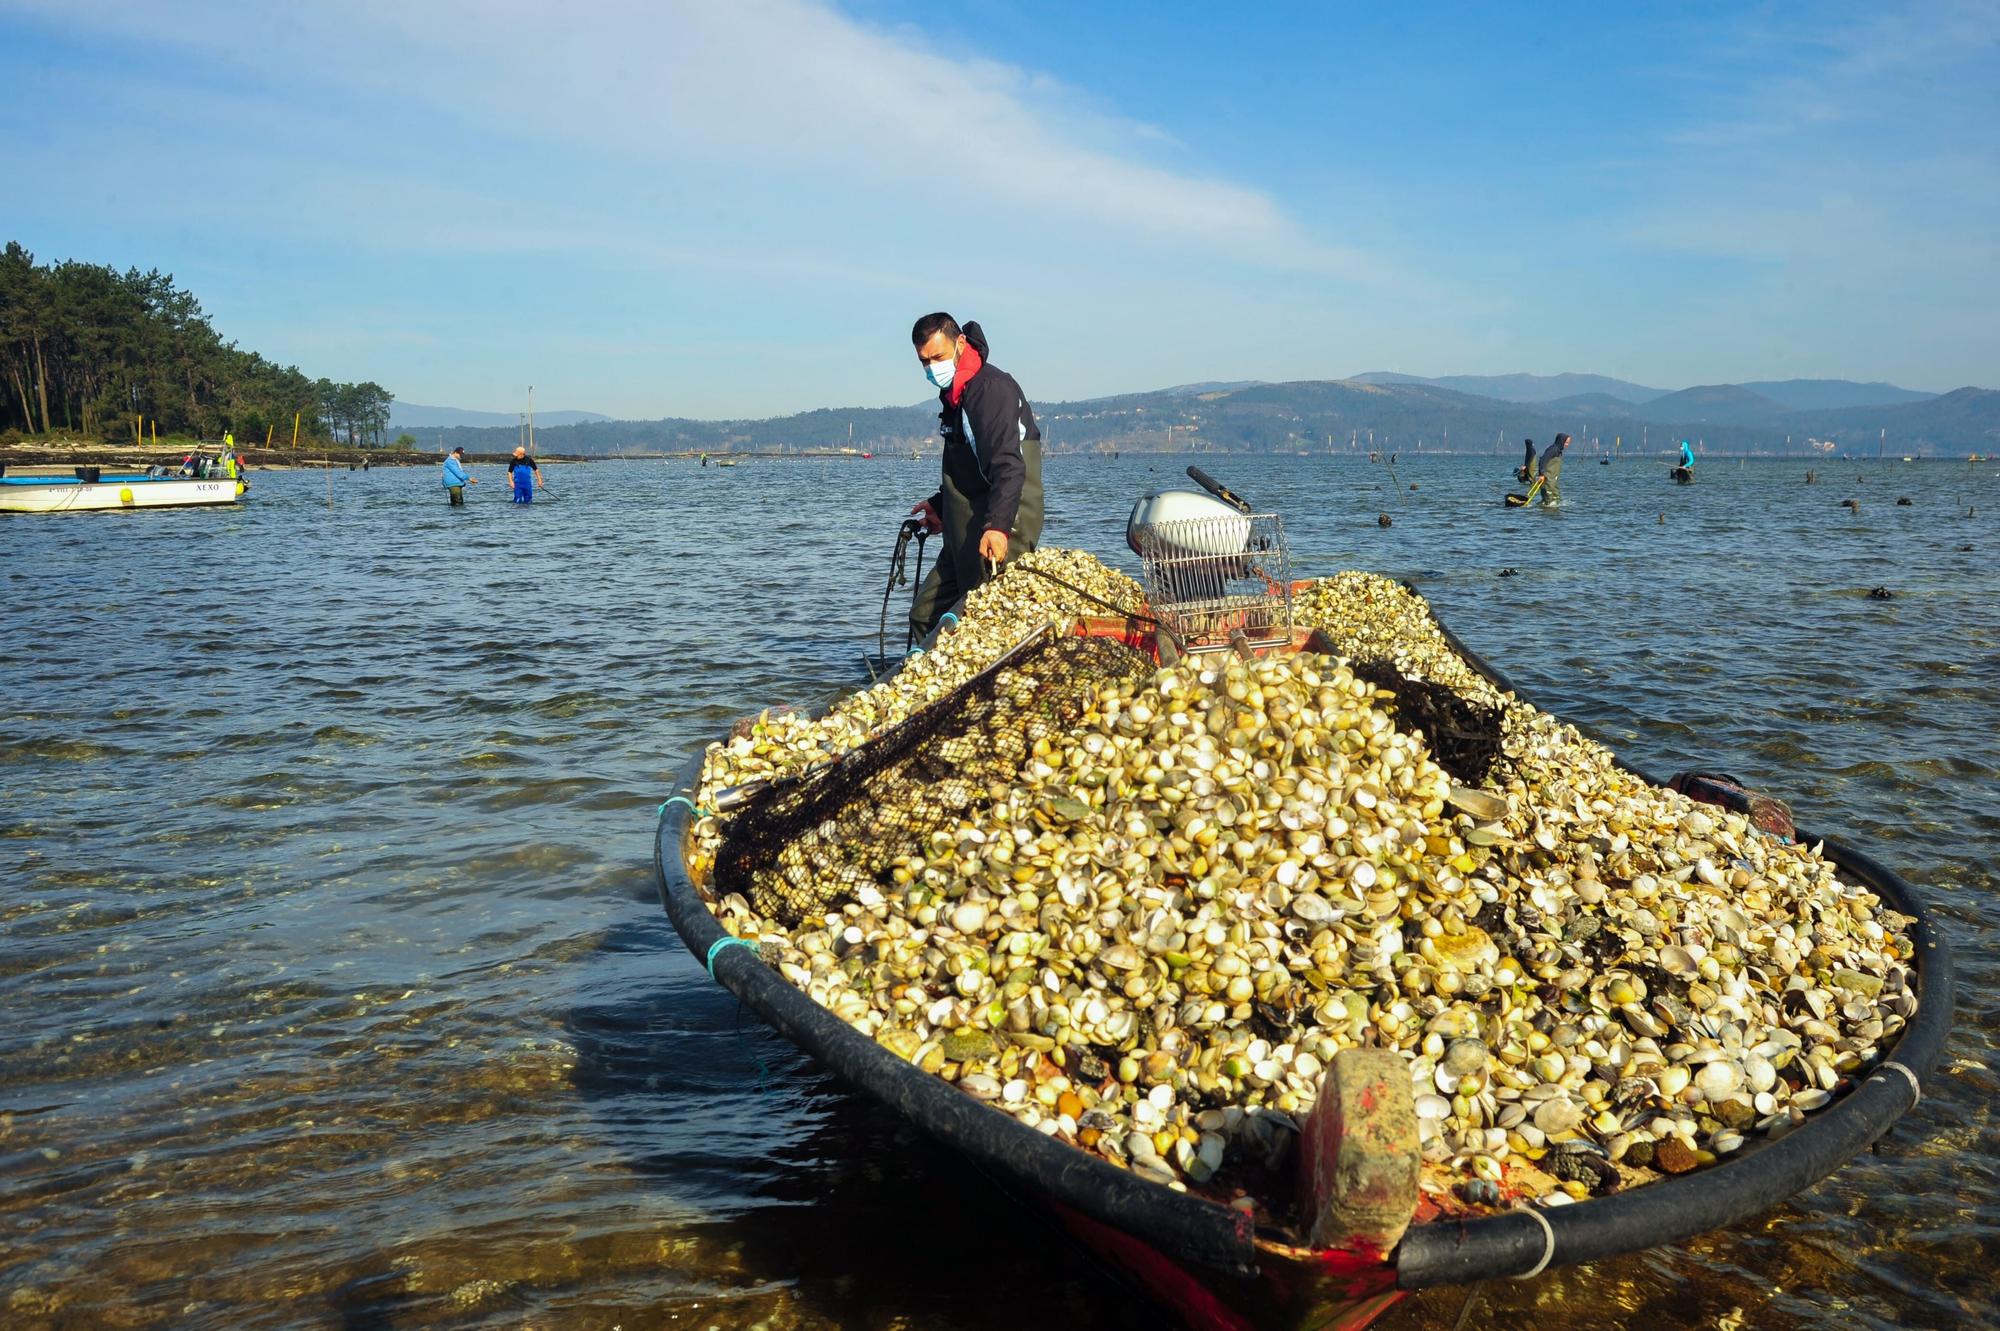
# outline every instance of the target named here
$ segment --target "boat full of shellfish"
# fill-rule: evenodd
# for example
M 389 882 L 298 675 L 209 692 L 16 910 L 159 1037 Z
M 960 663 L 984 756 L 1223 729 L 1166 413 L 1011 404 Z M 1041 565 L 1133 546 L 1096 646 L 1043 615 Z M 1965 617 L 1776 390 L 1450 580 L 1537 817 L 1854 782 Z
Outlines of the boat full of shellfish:
M 1195 1328 L 1361 1328 L 1412 1291 L 1542 1270 L 1669 1243 L 1758 1214 L 1831 1173 L 1917 1104 L 1952 1019 L 1950 952 L 1908 884 L 1859 849 L 1798 830 L 1775 800 L 1728 798 L 1729 781 L 1655 781 L 1536 706 L 1442 626 L 1414 589 L 1364 572 L 1280 584 L 1256 547 L 1239 562 L 1283 600 L 1194 642 L 1142 585 L 1079 551 L 1034 551 L 968 596 L 949 627 L 891 677 L 820 712 L 768 709 L 690 758 L 658 821 L 655 875 L 671 923 L 711 976 L 802 1049 L 1052 1215 L 1129 1281 Z

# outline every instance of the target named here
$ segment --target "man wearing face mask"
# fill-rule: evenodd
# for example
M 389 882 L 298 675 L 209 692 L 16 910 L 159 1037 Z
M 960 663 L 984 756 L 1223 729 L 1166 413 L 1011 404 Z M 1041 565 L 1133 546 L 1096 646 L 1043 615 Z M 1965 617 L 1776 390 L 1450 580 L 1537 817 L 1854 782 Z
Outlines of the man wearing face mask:
M 943 549 L 914 600 L 910 617 L 911 642 L 927 637 L 945 613 L 1004 561 L 1035 549 L 1043 523 L 1040 434 L 1032 411 L 1015 379 L 987 361 L 988 342 L 976 321 L 961 326 L 947 313 L 924 315 L 913 327 L 912 340 L 928 380 L 939 389 L 942 478 L 938 492 L 912 509 L 931 531 L 944 533 Z

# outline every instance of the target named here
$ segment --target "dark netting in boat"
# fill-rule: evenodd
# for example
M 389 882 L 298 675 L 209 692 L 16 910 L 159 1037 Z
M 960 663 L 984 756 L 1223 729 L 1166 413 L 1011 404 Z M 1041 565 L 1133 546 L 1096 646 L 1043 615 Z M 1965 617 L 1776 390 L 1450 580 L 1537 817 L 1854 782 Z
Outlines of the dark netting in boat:
M 887 888 L 898 856 L 921 857 L 931 833 L 953 826 L 973 808 L 990 804 L 1017 780 L 1040 742 L 1054 744 L 1075 727 L 1106 682 L 1140 678 L 1158 668 L 1147 655 L 1117 640 L 1049 635 L 1038 638 L 896 726 L 805 777 L 774 785 L 754 797 L 724 827 L 712 879 L 717 893 L 742 892 L 760 913 L 791 927 L 852 897 L 865 885 Z
M 1397 725 L 1403 732 L 1420 731 L 1435 763 L 1458 781 L 1475 786 L 1484 780 L 1502 753 L 1502 713 L 1496 706 L 1469 700 L 1443 685 L 1405 674 L 1387 659 L 1373 658 L 1351 661 L 1353 675 L 1390 692 Z

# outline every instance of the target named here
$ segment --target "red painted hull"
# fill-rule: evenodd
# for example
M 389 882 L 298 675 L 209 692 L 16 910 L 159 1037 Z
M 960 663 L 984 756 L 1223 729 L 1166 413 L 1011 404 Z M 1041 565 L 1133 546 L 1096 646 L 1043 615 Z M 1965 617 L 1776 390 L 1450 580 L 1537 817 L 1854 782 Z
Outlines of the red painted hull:
M 1173 1313 L 1193 1331 L 1361 1331 L 1407 1295 L 1396 1287 L 1394 1265 L 1383 1252 L 1290 1249 L 1259 1240 L 1257 1272 L 1243 1278 L 1190 1268 L 1135 1237 L 1054 1202 L 1048 1203 L 1062 1224 L 1124 1280 Z

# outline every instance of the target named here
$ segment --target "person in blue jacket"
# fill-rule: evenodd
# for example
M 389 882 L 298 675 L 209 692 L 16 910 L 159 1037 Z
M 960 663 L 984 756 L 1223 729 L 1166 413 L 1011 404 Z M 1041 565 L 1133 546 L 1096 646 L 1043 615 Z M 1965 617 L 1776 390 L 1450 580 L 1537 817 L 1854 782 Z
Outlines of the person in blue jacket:
M 477 480 L 469 475 L 463 460 L 463 447 L 459 446 L 452 449 L 443 462 L 442 483 L 447 491 L 450 506 L 464 506 L 464 487 L 468 484 L 476 484 Z
M 543 484 L 536 461 L 527 456 L 525 447 L 517 446 L 508 464 L 509 473 L 512 479 L 512 502 L 519 504 L 533 503 L 534 490 Z
M 1683 438 L 1680 442 L 1680 463 L 1681 467 L 1691 472 L 1695 465 L 1695 456 L 1687 440 Z

